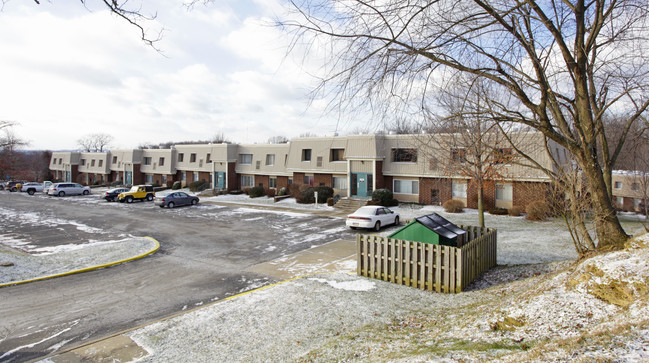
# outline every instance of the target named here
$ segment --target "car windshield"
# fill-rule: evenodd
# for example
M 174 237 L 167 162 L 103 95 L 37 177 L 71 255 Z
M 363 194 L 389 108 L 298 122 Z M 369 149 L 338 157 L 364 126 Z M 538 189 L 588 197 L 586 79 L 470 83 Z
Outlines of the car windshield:
M 359 209 L 353 214 L 362 215 L 375 215 L 376 213 L 376 208 L 372 207 L 363 207 Z
M 130 192 L 136 192 L 138 191 L 138 187 L 137 186 L 133 186 L 132 188 L 131 186 Z

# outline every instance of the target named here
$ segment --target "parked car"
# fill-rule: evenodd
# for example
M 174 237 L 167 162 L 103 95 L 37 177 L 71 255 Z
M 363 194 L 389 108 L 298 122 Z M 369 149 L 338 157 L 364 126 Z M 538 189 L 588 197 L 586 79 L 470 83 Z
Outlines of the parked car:
M 138 185 L 130 187 L 132 188 L 125 192 L 119 194 L 118 197 L 119 202 L 124 202 L 131 203 L 135 200 L 144 200 L 151 201 L 155 198 L 155 193 L 152 185 Z
M 178 192 L 168 192 L 158 193 L 154 199 L 154 203 L 162 208 L 166 206 L 169 208 L 174 208 L 175 206 L 188 205 L 195 205 L 199 202 L 199 198 L 195 196 L 190 195 L 184 192 L 176 191 Z
M 389 224 L 398 225 L 399 223 L 399 214 L 383 206 L 365 206 L 360 208 L 353 213 L 347 216 L 346 223 L 351 229 L 362 228 L 370 228 L 378 232 L 382 226 L 391 225 Z
M 124 193 L 129 191 L 129 188 L 114 188 L 106 191 L 103 197 L 106 201 L 111 202 L 116 202 L 118 199 L 119 194 Z
M 77 183 L 56 183 L 51 186 L 48 190 L 48 195 L 53 195 L 61 197 L 68 195 L 87 195 L 91 193 L 91 191 L 89 187 L 81 185 Z
M 51 181 L 46 181 L 42 183 L 32 182 L 30 182 L 22 184 L 20 190 L 22 192 L 26 192 L 30 195 L 32 195 L 36 192 L 43 192 L 45 189 L 53 184 Z
M 10 181 L 5 185 L 5 189 L 10 191 L 11 192 L 15 192 L 19 191 L 22 184 L 26 182 L 22 181 Z

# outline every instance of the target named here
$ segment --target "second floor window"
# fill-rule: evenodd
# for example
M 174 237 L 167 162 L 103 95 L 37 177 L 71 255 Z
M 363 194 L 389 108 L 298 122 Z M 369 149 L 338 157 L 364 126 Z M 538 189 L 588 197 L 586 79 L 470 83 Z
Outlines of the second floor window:
M 151 157 L 144 157 L 143 160 L 143 164 L 146 165 L 151 165 Z
M 196 162 L 196 153 L 191 153 L 190 156 L 190 162 L 192 163 Z
M 311 149 L 302 149 L 302 161 L 311 161 Z
M 240 154 L 240 160 L 239 160 L 241 164 L 245 164 L 249 165 L 252 164 L 252 154 Z
M 343 161 L 344 159 L 344 149 L 331 149 L 330 160 L 331 161 Z
M 86 161 L 85 159 L 81 159 L 80 162 L 81 166 L 85 166 L 86 162 Z
M 159 160 L 158 165 L 160 166 L 164 166 L 165 157 L 164 159 L 164 157 L 160 157 Z
M 465 163 L 466 161 L 466 150 L 462 148 L 453 148 L 455 149 L 451 149 L 451 160 L 455 162 L 461 163 Z
M 184 160 L 184 153 L 178 153 L 178 162 L 183 162 Z
M 417 162 L 417 150 L 410 148 L 396 148 L 392 150 L 392 162 Z
M 267 154 L 266 157 L 266 164 L 264 165 L 270 166 L 274 165 L 275 159 L 275 154 Z

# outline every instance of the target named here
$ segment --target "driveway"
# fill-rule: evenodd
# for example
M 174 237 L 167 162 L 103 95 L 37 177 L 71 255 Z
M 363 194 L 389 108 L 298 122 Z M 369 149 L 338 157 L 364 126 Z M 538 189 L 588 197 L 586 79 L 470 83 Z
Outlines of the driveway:
M 262 273 L 256 266 L 342 238 L 353 239 L 354 235 L 347 230 L 342 219 L 279 211 L 222 206 L 202 203 L 193 208 L 161 209 L 148 202 L 126 204 L 102 202 L 97 195 L 63 198 L 0 192 L 0 208 L 6 213 L 29 216 L 31 222 L 26 224 L 12 218 L 0 228 L 0 243 L 8 238 L 28 240 L 32 245 L 53 247 L 58 244 L 83 243 L 96 238 L 113 238 L 124 234 L 153 237 L 162 244 L 159 252 L 143 259 L 100 270 L 0 289 L 0 307 L 3 317 L 0 321 L 0 361 L 22 361 L 39 357 L 245 291 L 276 282 L 278 278 Z M 55 220 L 61 225 L 47 228 L 38 222 Z M 65 224 L 88 226 L 82 230 L 70 228 Z

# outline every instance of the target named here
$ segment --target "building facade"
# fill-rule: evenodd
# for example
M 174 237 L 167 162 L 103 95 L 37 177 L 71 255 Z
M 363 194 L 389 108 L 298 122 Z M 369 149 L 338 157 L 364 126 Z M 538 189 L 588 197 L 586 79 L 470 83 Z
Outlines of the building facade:
M 440 204 L 450 199 L 460 199 L 470 208 L 476 208 L 478 185 L 470 149 L 448 144 L 453 135 L 424 135 L 362 135 L 292 139 L 288 144 L 223 144 L 177 145 L 169 149 L 137 149 L 117 150 L 101 153 L 69 152 L 53 152 L 50 167 L 57 179 L 88 184 L 103 184 L 117 182 L 127 185 L 150 184 L 170 186 L 178 180 L 185 186 L 196 181 L 205 181 L 215 190 L 242 190 L 256 185 L 271 189 L 280 189 L 292 183 L 331 186 L 340 197 L 369 198 L 374 190 L 382 188 L 390 189 L 399 201 L 427 204 Z M 488 172 L 481 177 L 486 208 L 524 206 L 535 200 L 545 199 L 550 179 L 540 169 L 514 162 L 516 152 L 510 147 L 494 145 L 487 153 L 499 156 L 479 159 Z M 542 134 L 535 132 L 517 134 L 517 148 L 531 156 L 538 165 L 551 170 L 559 163 L 568 163 L 568 154 L 563 148 L 550 142 L 549 147 Z

